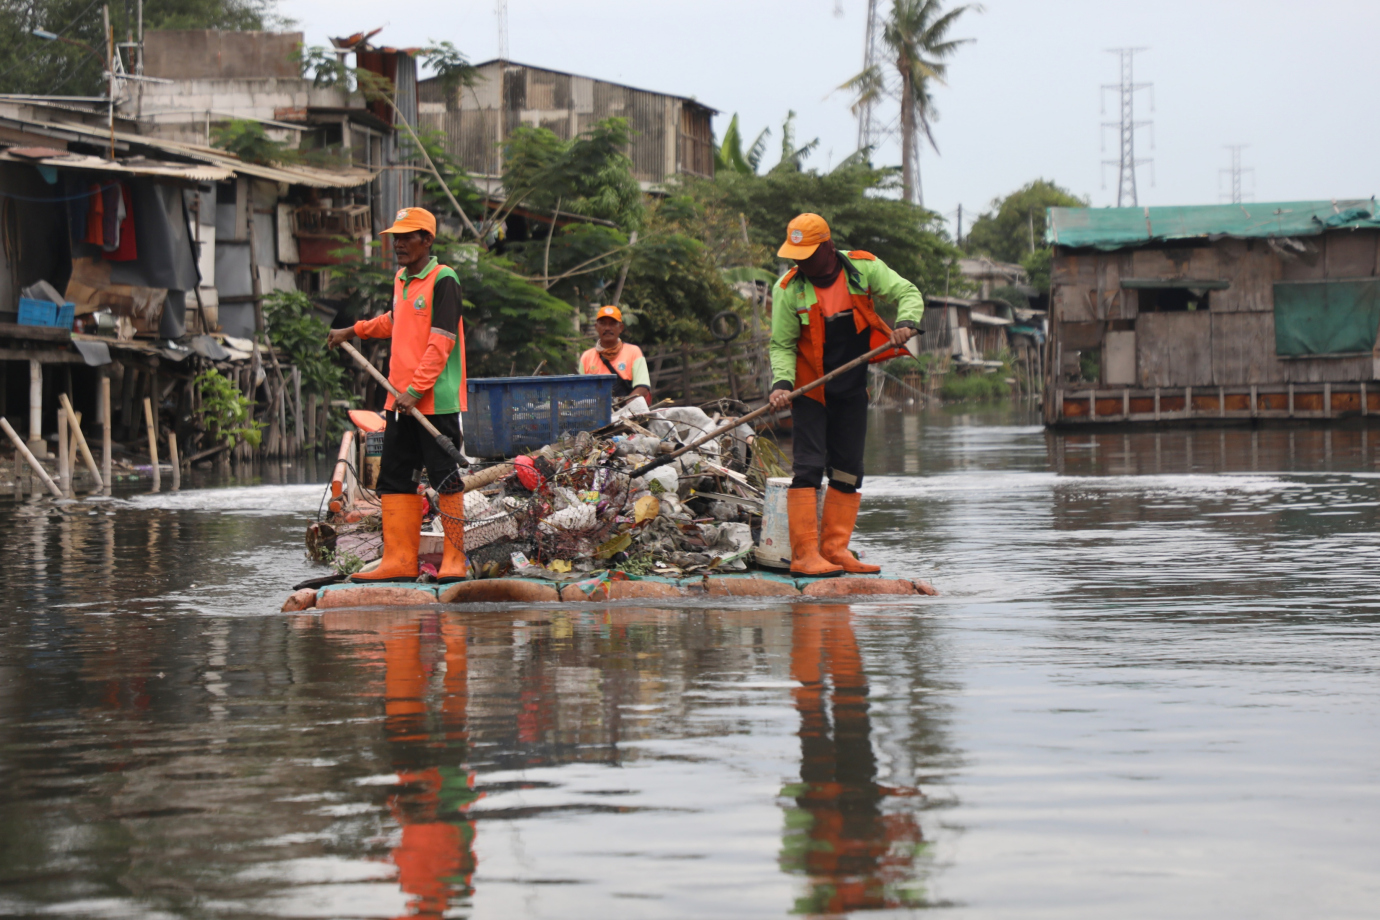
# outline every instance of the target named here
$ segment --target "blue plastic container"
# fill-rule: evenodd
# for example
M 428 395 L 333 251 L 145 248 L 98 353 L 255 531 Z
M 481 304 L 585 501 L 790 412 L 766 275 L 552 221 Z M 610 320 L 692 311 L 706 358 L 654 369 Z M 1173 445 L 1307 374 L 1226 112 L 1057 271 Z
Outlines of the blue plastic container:
M 507 457 L 554 442 L 562 433 L 594 430 L 610 423 L 614 375 L 565 375 L 540 377 L 482 378 L 468 380 L 468 409 L 462 416 L 466 454 L 477 457 Z
M 20 297 L 19 301 L 18 324 L 27 325 L 64 328 L 70 330 L 74 320 L 74 303 L 56 304 L 46 301 Z

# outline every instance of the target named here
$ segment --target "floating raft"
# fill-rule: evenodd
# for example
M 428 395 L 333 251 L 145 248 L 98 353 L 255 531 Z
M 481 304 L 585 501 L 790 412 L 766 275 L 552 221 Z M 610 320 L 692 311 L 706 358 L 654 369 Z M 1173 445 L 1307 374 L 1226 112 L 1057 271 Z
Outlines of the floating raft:
M 285 613 L 314 608 L 331 609 L 437 605 L 441 604 L 565 602 L 570 603 L 600 603 L 608 601 L 695 598 L 772 597 L 815 597 L 910 596 L 938 594 L 927 582 L 882 575 L 859 575 L 818 578 L 807 578 L 758 571 L 744 573 L 675 578 L 659 576 L 632 577 L 617 573 L 601 573 L 583 581 L 558 584 L 540 579 L 514 577 L 474 580 L 444 585 L 401 582 L 370 584 L 341 583 L 317 589 L 304 588 L 292 594 L 281 608 Z

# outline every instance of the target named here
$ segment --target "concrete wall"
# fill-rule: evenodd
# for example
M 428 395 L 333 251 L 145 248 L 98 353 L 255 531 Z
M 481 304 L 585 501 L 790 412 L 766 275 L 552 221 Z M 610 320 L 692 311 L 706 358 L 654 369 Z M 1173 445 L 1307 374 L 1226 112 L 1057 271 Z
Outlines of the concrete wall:
M 1305 250 L 1283 252 L 1266 240 L 1223 239 L 1198 247 L 1165 245 L 1112 252 L 1057 250 L 1053 264 L 1051 299 L 1051 348 L 1064 353 L 1104 348 L 1108 332 L 1134 333 L 1135 366 L 1133 387 L 1240 386 L 1255 384 L 1349 382 L 1377 379 L 1373 356 L 1281 360 L 1275 353 L 1274 288 L 1275 282 L 1374 277 L 1380 274 L 1380 232 L 1344 230 L 1298 240 Z M 1228 282 L 1227 289 L 1210 291 L 1207 311 L 1143 313 L 1139 310 L 1140 291 L 1121 287 L 1122 279 L 1214 279 Z M 1124 385 L 1122 375 L 1107 381 L 1108 362 L 1104 359 L 1102 385 Z M 1129 341 L 1121 336 L 1116 349 L 1123 352 Z
M 303 41 L 303 33 L 241 32 L 210 30 L 149 31 L 145 36 L 145 75 L 176 80 L 208 78 L 295 78 L 301 75 L 299 62 L 293 58 Z
M 349 104 L 348 94 L 341 89 L 313 86 L 310 80 L 294 76 L 287 78 L 191 79 L 172 84 L 144 84 L 141 108 L 147 134 L 174 141 L 204 144 L 208 142 L 210 128 L 231 118 L 274 119 L 289 109 L 302 109 L 309 106 L 342 107 Z M 297 131 L 269 128 L 267 134 L 295 145 Z M 125 106 L 132 110 L 136 102 L 130 100 Z

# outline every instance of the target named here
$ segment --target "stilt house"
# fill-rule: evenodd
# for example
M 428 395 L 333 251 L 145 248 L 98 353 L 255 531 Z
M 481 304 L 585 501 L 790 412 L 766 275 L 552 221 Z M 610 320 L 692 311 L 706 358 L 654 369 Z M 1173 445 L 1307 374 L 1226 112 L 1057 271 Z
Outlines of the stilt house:
M 1320 419 L 1380 414 L 1380 354 L 1376 340 L 1380 317 L 1380 211 L 1374 199 L 1147 208 L 1049 208 L 1047 241 L 1054 246 L 1044 421 L 1050 425 L 1269 418 Z

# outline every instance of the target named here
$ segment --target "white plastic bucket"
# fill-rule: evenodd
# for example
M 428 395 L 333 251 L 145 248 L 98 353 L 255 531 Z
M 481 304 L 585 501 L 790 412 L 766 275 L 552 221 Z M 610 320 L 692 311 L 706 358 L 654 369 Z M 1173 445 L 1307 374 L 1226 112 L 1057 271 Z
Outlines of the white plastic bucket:
M 766 567 L 789 569 L 791 557 L 788 510 L 788 490 L 792 480 L 788 477 L 767 478 L 760 536 L 754 554 L 757 563 Z

